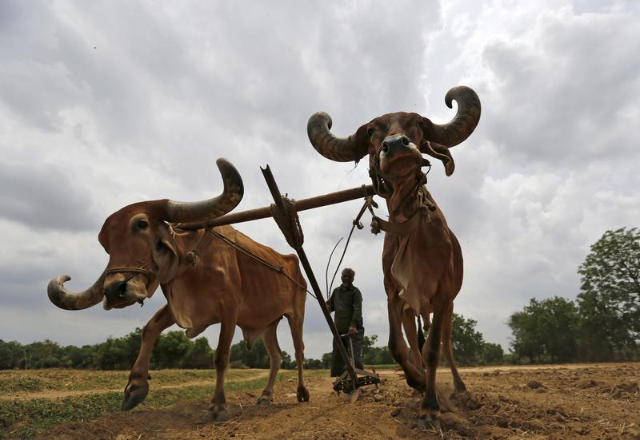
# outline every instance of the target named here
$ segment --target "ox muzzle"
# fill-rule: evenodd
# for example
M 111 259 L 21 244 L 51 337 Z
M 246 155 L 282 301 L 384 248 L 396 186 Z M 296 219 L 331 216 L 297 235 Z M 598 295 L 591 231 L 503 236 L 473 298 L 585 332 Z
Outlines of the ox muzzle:
M 148 298 L 147 291 L 147 287 L 146 283 L 132 281 L 136 274 L 129 274 L 124 279 L 112 281 L 104 290 L 104 299 L 103 306 L 106 311 L 114 308 L 118 309 L 126 307 L 137 302 L 143 305 L 143 301 Z M 153 278 L 149 277 L 149 281 L 151 282 Z

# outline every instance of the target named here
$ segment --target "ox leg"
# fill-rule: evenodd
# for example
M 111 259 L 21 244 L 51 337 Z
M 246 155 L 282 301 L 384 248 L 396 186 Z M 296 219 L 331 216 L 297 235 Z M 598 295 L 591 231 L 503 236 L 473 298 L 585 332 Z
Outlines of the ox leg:
M 259 397 L 256 404 L 265 405 L 269 405 L 273 400 L 273 388 L 277 374 L 280 368 L 282 360 L 281 355 L 281 351 L 277 339 L 277 330 L 278 320 L 276 322 L 270 325 L 263 334 L 263 341 L 270 358 L 270 370 L 268 382 L 260 397 Z
M 448 363 L 450 367 L 453 378 L 456 391 L 461 392 L 466 391 L 466 387 L 459 373 L 453 356 L 452 333 L 452 322 L 450 318 L 444 322 L 443 335 L 442 342 L 444 345 L 443 350 Z
M 416 321 L 416 317 L 411 308 L 407 307 L 403 311 L 402 318 L 402 322 L 406 337 L 409 344 L 409 356 L 412 363 L 418 368 L 422 368 L 421 348 L 418 343 L 418 335 Z
M 129 379 L 124 392 L 124 398 L 121 407 L 123 411 L 127 411 L 135 407 L 145 399 L 148 393 L 149 365 L 153 347 L 158 337 L 162 331 L 175 323 L 175 321 L 169 310 L 168 305 L 164 305 L 143 328 L 141 337 L 142 341 L 140 351 L 130 373 Z
M 402 368 L 405 374 L 407 384 L 418 391 L 423 391 L 425 386 L 424 374 L 421 368 L 419 369 L 411 362 L 406 344 L 403 337 L 402 328 L 402 309 L 404 305 L 404 301 L 396 297 L 397 298 L 388 298 L 389 329 L 390 329 L 388 346 L 392 356 Z
M 215 391 L 206 415 L 202 418 L 201 422 L 206 423 L 212 421 L 219 422 L 223 422 L 229 419 L 229 414 L 226 409 L 226 399 L 224 389 L 225 375 L 229 359 L 230 349 L 237 321 L 237 308 L 229 308 L 227 318 L 221 322 L 221 327 L 219 339 L 215 354 L 214 362 L 216 371 L 216 382 Z
M 303 330 L 303 317 L 300 315 L 291 317 L 287 316 L 292 336 L 298 373 L 297 398 L 298 402 L 308 402 L 310 399 L 310 394 L 305 385 L 303 372 L 304 366 L 304 353 Z M 304 302 L 302 305 L 302 310 L 304 313 Z
M 444 323 L 451 320 L 453 308 L 452 301 L 444 301 L 434 306 L 433 320 L 425 346 L 423 348 L 423 360 L 427 368 L 427 372 L 426 393 L 421 405 L 420 418 L 420 425 L 426 426 L 426 422 L 431 423 L 436 421 L 440 409 L 436 393 L 436 372 L 440 357 L 440 348 L 444 327 Z

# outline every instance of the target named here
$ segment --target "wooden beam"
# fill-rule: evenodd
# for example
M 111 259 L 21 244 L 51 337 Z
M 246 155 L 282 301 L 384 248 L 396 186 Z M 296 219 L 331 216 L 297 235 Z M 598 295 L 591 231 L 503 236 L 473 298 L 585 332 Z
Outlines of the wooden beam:
M 296 208 L 298 212 L 358 199 L 375 194 L 372 185 L 362 185 L 362 186 L 296 201 Z M 272 217 L 270 207 L 265 207 L 227 214 L 207 222 L 187 223 L 174 225 L 175 229 L 188 230 L 194 230 L 218 226 L 240 223 Z

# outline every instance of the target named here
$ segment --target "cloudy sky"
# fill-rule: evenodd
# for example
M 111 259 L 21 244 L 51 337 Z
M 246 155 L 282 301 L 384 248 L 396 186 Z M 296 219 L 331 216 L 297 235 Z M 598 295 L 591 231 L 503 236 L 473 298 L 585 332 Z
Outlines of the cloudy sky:
M 434 162 L 428 185 L 462 244 L 465 261 L 465 281 L 454 310 L 476 321 L 486 340 L 508 347 L 510 334 L 506 321 L 533 297 L 541 299 L 557 295 L 574 299 L 580 288 L 576 271 L 592 244 L 608 229 L 639 226 L 640 184 L 640 9 L 638 2 L 582 0 L 496 1 L 456 0 L 312 2 L 34 1 L 2 0 L 0 12 L 0 339 L 27 342 L 49 338 L 62 344 L 98 343 L 110 336 L 121 336 L 144 324 L 165 301 L 160 291 L 142 307 L 105 311 L 99 306 L 75 313 L 55 308 L 45 295 L 48 280 L 63 273 L 73 276 L 67 287 L 79 291 L 94 282 L 109 260 L 96 238 L 106 216 L 133 202 L 162 198 L 193 202 L 220 193 L 221 181 L 214 160 L 225 156 L 237 166 L 245 182 L 245 196 L 237 210 L 251 209 L 272 203 L 259 168 L 269 163 L 282 191 L 299 199 L 369 183 L 365 160 L 359 165 L 329 162 L 315 152 L 306 138 L 306 119 L 320 109 L 333 116 L 333 132 L 344 137 L 372 118 L 392 111 L 414 111 L 443 124 L 455 114 L 444 105 L 446 90 L 461 83 L 474 88 L 482 100 L 483 116 L 473 136 L 451 151 L 456 161 L 456 173 L 446 178 L 442 165 Z M 344 263 L 357 271 L 355 283 L 365 295 L 364 319 L 367 332 L 387 341 L 386 306 L 381 267 L 382 236 L 374 237 L 366 229 L 356 232 Z M 361 202 L 356 201 L 301 214 L 307 253 L 323 286 L 326 261 L 336 241 L 347 234 Z M 308 298 L 305 328 L 306 357 L 317 357 L 331 349 L 331 338 L 316 301 Z M 270 219 L 239 225 L 240 231 L 283 252 L 292 252 Z M 278 329 L 282 348 L 294 352 L 285 322 Z M 216 345 L 218 330 L 214 326 L 204 333 Z

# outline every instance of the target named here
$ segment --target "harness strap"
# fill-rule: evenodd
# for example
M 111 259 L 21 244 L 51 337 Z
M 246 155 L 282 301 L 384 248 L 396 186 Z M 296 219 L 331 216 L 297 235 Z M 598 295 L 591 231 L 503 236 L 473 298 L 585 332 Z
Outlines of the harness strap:
M 207 231 L 216 237 L 229 246 L 232 247 L 247 256 L 262 264 L 271 269 L 281 274 L 287 278 L 296 285 L 311 295 L 315 297 L 306 287 L 297 282 L 297 281 L 284 271 L 284 266 L 277 266 L 254 254 L 231 240 L 225 236 L 221 234 L 214 229 L 211 229 Z
M 152 261 L 151 259 L 145 263 L 141 266 L 137 268 L 127 267 L 118 267 L 110 268 L 105 270 L 105 274 L 116 273 L 139 273 L 145 275 L 149 280 L 150 283 L 156 278 L 156 274 L 148 269 L 143 268 Z
M 199 251 L 202 245 L 204 244 L 205 238 L 211 238 L 207 233 L 212 231 L 213 227 L 209 227 L 205 229 L 205 232 L 198 241 L 195 246 L 191 251 L 187 253 L 186 258 L 187 263 L 192 267 L 196 267 L 198 262 Z M 207 244 L 208 242 L 210 240 L 207 240 Z

